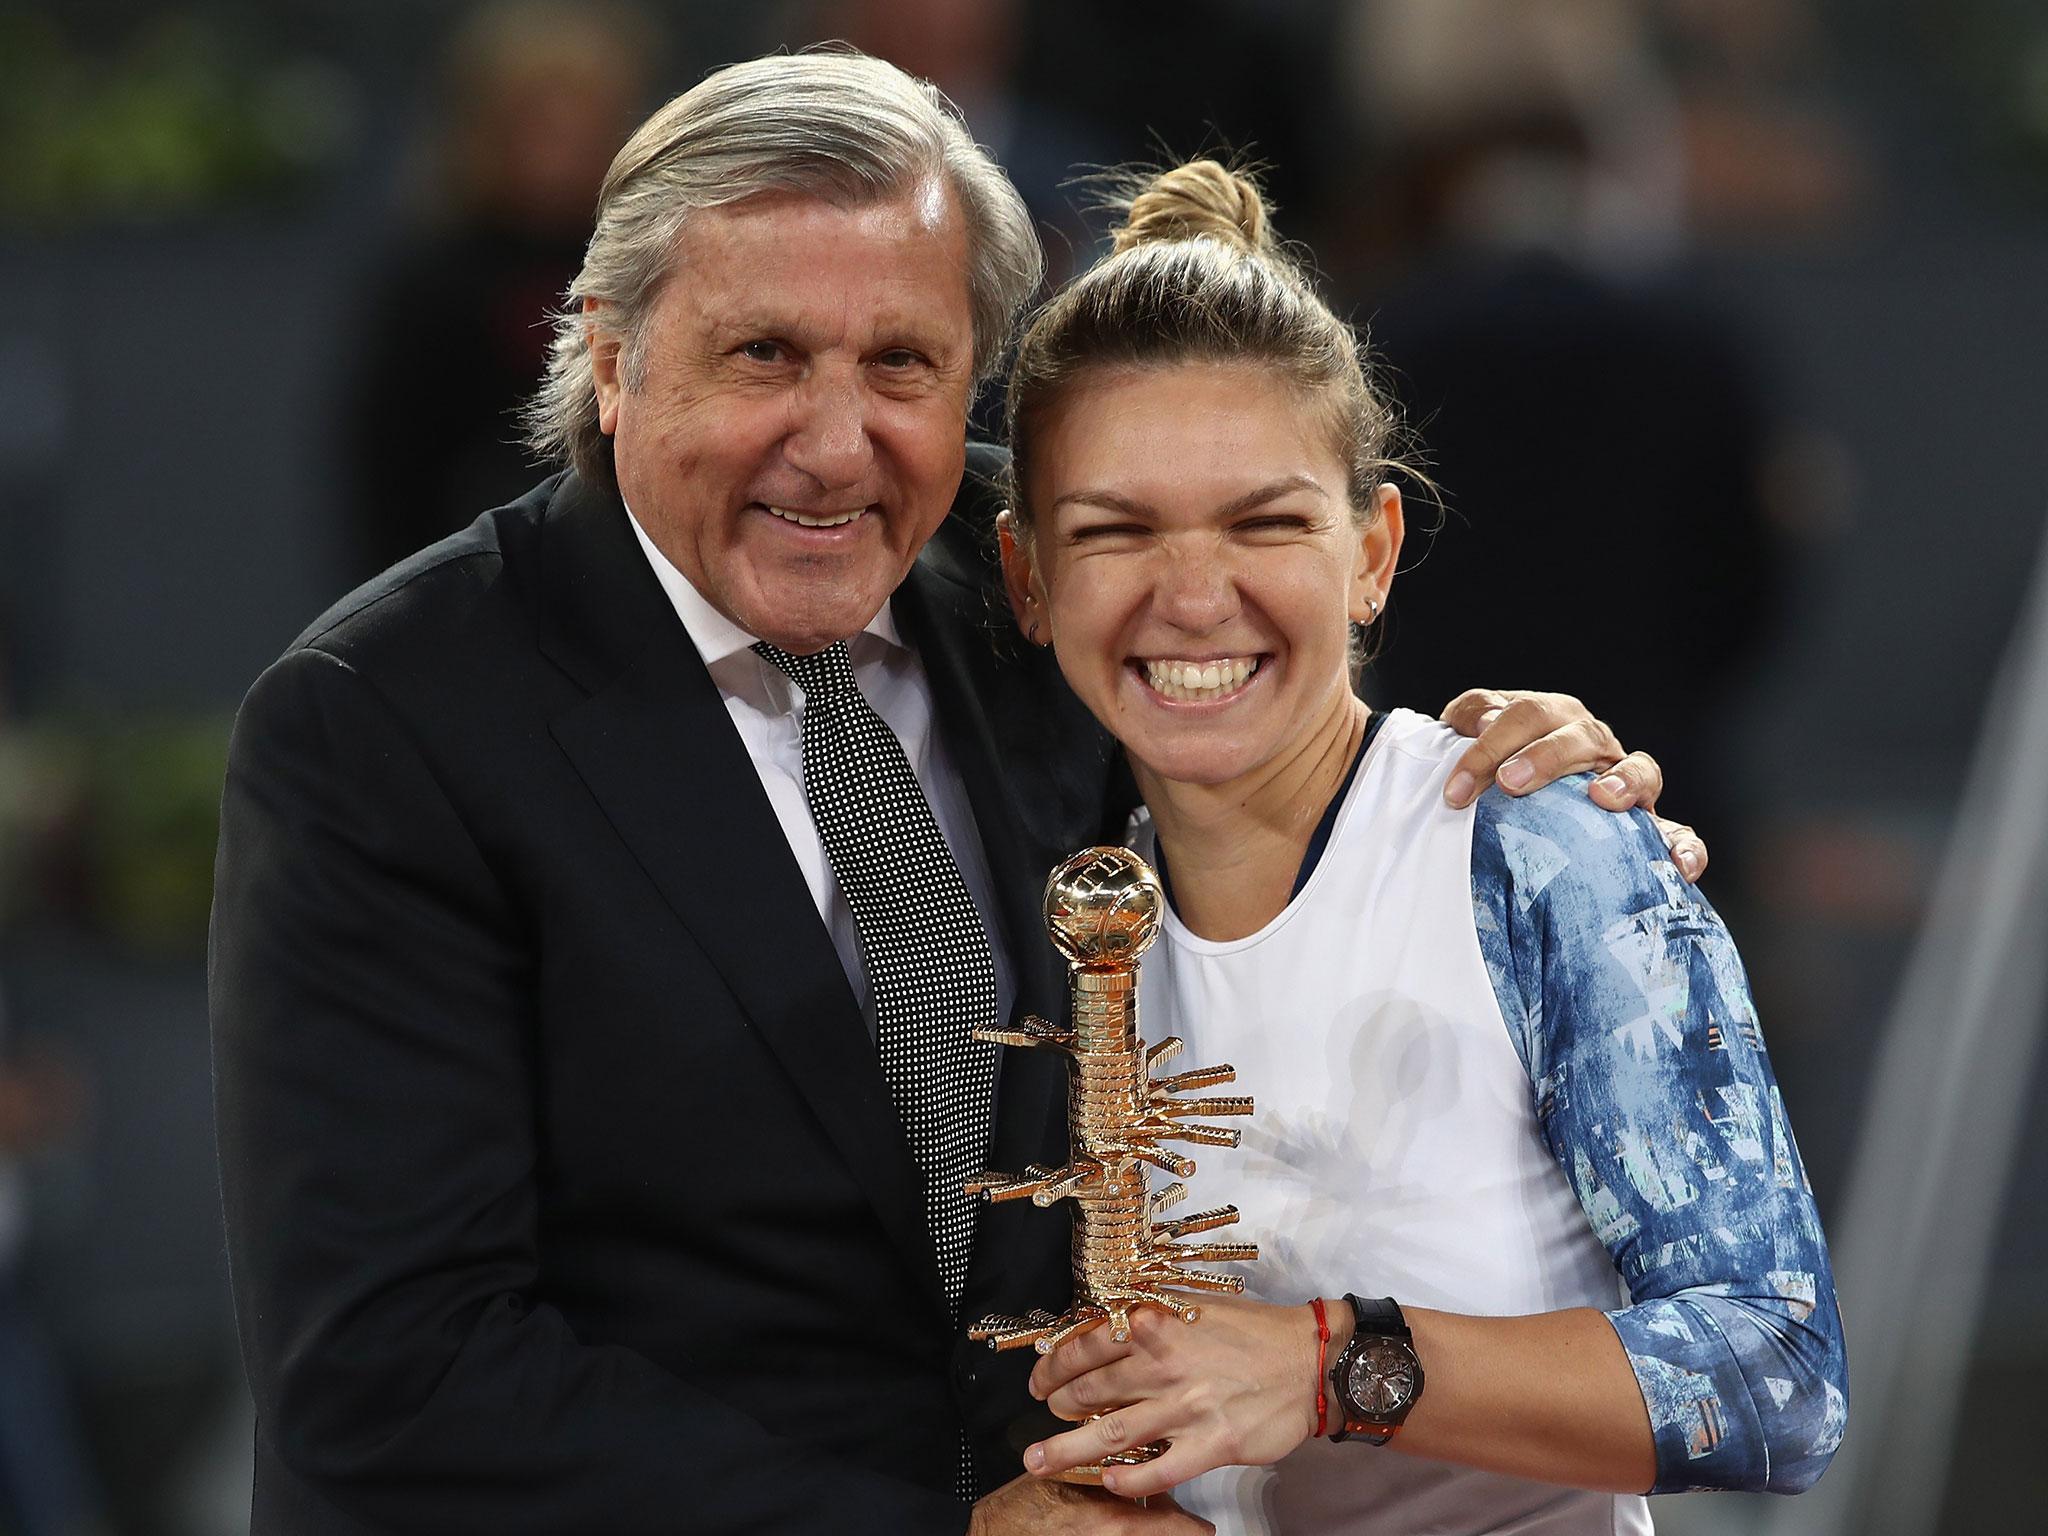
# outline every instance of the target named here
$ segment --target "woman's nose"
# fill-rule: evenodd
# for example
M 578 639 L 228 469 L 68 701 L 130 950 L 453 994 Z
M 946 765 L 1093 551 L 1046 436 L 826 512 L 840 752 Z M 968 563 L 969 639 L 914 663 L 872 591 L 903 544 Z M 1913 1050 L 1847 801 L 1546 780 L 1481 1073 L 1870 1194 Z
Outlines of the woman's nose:
M 1179 628 L 1193 632 L 1209 631 L 1235 616 L 1239 602 L 1235 583 L 1224 561 L 1219 558 L 1212 544 L 1169 549 L 1155 592 L 1155 608 L 1161 618 Z

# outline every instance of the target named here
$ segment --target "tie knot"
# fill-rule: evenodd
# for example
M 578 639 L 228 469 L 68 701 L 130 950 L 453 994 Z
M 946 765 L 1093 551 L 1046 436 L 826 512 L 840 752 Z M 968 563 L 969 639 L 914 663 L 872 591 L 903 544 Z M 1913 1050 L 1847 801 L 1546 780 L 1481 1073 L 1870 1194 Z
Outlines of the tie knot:
M 822 701 L 856 691 L 857 686 L 845 641 L 836 642 L 822 651 L 809 656 L 797 656 L 762 640 L 754 644 L 753 649 L 777 667 L 802 689 L 807 700 Z

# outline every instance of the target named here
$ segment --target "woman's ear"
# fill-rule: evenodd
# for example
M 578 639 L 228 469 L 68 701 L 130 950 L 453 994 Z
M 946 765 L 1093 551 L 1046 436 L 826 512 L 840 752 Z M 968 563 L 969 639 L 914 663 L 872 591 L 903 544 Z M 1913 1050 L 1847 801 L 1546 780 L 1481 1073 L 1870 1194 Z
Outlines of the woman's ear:
M 1022 533 L 1013 513 L 1006 508 L 999 513 L 996 523 L 1005 587 L 1017 624 L 1029 640 L 1035 644 L 1050 640 L 1043 588 L 1031 553 L 1028 533 Z
M 1399 489 L 1384 483 L 1374 490 L 1375 504 L 1373 520 L 1359 531 L 1358 555 L 1351 585 L 1350 617 L 1355 623 L 1373 623 L 1385 609 L 1404 536 L 1403 504 Z

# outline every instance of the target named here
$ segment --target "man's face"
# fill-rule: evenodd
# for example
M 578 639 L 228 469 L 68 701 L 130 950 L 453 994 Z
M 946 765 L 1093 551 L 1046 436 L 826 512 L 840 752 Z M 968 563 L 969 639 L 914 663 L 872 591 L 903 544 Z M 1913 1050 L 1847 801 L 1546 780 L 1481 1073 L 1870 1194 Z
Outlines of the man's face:
M 799 196 L 772 195 L 691 215 L 647 322 L 644 376 L 638 389 L 625 388 L 616 339 L 600 335 L 592 341 L 602 431 L 612 436 L 619 489 L 651 539 L 709 602 L 744 629 L 794 654 L 810 654 L 861 631 L 888 598 L 950 508 L 964 465 L 964 423 L 974 376 L 966 230 L 951 195 L 934 186 L 887 201 L 846 208 Z

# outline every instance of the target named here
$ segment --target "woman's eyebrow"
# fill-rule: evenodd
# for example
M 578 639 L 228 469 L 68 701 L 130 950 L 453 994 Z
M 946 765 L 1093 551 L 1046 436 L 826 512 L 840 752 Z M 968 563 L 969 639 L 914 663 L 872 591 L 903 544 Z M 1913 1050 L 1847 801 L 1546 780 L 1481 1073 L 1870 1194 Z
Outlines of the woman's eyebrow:
M 1315 477 L 1298 472 L 1241 494 L 1217 509 L 1224 516 L 1235 515 L 1297 491 L 1307 491 L 1326 501 L 1327 493 Z M 1058 496 L 1052 504 L 1053 511 L 1067 504 L 1088 504 L 1131 515 L 1149 514 L 1152 509 L 1144 502 L 1107 490 L 1082 489 Z

